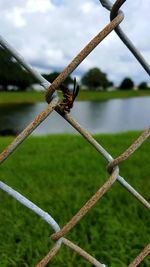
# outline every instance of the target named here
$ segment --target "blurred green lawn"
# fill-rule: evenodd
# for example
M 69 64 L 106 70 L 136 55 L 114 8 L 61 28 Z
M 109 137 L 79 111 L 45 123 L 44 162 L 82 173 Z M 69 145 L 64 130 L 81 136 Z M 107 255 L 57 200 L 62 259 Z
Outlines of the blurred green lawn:
M 108 177 L 106 169 L 107 163 L 82 137 L 75 135 L 53 135 L 44 137 L 31 137 L 20 146 L 13 155 L 1 165 L 0 173 L 1 179 L 35 203 L 40 207 L 51 214 L 62 227 L 99 188 Z M 126 267 L 139 253 L 149 242 L 150 232 L 150 215 L 148 210 L 144 207 L 129 193 L 117 182 L 95 206 L 77 225 L 67 236 L 70 239 L 83 248 L 109 267 Z M 0 190 L 0 267 L 21 267 L 34 266 L 50 249 L 53 243 L 50 239 L 50 234 L 52 234 L 52 229 L 36 215 L 20 204 L 5 193 Z M 150 200 L 150 175 L 149 160 L 150 143 L 148 139 L 137 152 L 129 159 L 120 165 L 120 174 L 148 200 Z M 97 135 L 96 139 L 115 157 L 125 150 L 140 133 L 135 132 L 111 135 Z M 51 265 L 55 267 L 91 266 L 78 255 L 67 248 L 63 246 L 54 259 Z M 1 151 L 13 138 L 0 138 L 0 147 Z M 140 266 L 145 267 L 150 267 L 150 257 L 149 255 Z
M 107 100 L 117 98 L 139 97 L 142 96 L 150 96 L 150 90 L 139 90 L 141 91 L 126 90 L 122 91 L 118 90 L 109 92 L 91 91 L 86 91 L 80 90 L 77 100 L 81 100 L 85 101 L 86 100 L 96 101 Z M 0 92 L 0 104 L 19 103 L 32 103 L 41 102 L 45 101 L 45 95 L 44 91 L 42 92 L 36 92 L 32 91 L 34 92 Z

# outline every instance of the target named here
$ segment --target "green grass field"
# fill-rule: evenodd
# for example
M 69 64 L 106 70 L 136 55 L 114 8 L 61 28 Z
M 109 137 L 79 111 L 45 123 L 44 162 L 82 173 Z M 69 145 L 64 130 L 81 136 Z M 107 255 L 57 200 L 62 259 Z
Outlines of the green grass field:
M 77 100 L 81 101 L 81 100 L 85 101 L 86 100 L 91 100 L 96 101 L 107 100 L 117 98 L 124 98 L 135 97 L 146 96 L 150 96 L 150 90 L 146 90 L 134 91 L 131 90 L 121 91 L 104 92 L 84 91 L 81 90 L 77 98 Z M 44 92 L 0 92 L 0 104 L 19 103 L 33 103 L 46 101 L 45 100 Z
M 51 214 L 62 227 L 99 188 L 108 177 L 106 169 L 107 163 L 82 137 L 75 135 L 54 135 L 43 137 L 31 137 L 20 146 L 17 150 L 1 167 L 1 179 L 35 203 L 40 207 Z M 127 267 L 129 264 L 149 242 L 150 232 L 150 218 L 149 211 L 145 208 L 117 182 L 113 186 L 99 202 L 95 206 L 78 224 L 67 236 L 67 237 L 86 250 L 107 266 L 112 267 Z M 49 226 L 36 215 L 20 204 L 5 193 L 0 190 L 0 267 L 21 267 L 34 266 L 49 250 L 53 244 L 49 238 L 52 231 Z M 148 139 L 142 146 L 133 156 L 120 166 L 120 174 L 148 200 L 150 200 L 150 175 L 149 160 L 150 142 Z M 97 135 L 96 139 L 115 157 L 125 150 L 139 134 L 135 132 L 112 135 Z M 55 258 L 50 266 L 59 267 L 85 266 L 86 267 L 91 266 L 78 255 L 63 246 Z M 13 138 L 0 138 L 0 147 L 1 151 Z M 150 267 L 150 257 L 149 255 L 140 266 L 145 267 Z

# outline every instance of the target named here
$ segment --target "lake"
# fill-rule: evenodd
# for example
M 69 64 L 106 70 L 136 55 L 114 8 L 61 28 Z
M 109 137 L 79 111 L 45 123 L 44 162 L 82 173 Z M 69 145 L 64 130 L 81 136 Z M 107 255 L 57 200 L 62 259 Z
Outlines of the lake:
M 126 131 L 133 130 L 142 130 L 149 126 L 150 122 L 150 97 L 138 97 L 140 98 L 119 99 L 115 99 L 106 101 L 96 102 L 88 101 L 84 101 L 76 102 L 73 109 L 71 113 L 79 123 L 92 133 L 113 133 Z M 46 103 L 38 103 L 34 104 L 26 104 L 4 105 L 0 106 L 0 132 L 6 133 L 7 131 L 17 133 L 21 132 L 27 125 L 27 124 L 33 120 L 36 115 L 46 107 Z M 63 119 L 54 111 L 33 133 L 35 135 L 42 135 L 56 133 L 75 133 L 76 131 Z

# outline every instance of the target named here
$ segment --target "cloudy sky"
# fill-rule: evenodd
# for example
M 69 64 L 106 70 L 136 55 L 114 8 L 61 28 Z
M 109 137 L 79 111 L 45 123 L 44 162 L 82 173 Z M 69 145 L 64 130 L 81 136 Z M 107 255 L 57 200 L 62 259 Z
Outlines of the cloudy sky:
M 29 62 L 41 72 L 61 71 L 86 44 L 96 34 L 109 22 L 109 13 L 100 5 L 99 0 L 0 0 L 0 10 L 1 14 L 0 19 L 1 33 Z M 107 73 L 109 78 L 117 84 L 120 82 L 123 77 L 128 76 L 132 77 L 136 83 L 145 80 L 150 83 L 148 76 L 136 60 L 121 42 L 115 33 L 111 33 L 89 56 L 77 69 L 73 74 L 77 76 L 81 75 L 90 68 L 95 67 L 99 67 L 103 71 Z M 146 59 L 150 62 L 150 41 L 149 26 L 150 0 L 138 0 L 134 1 L 127 1 L 122 8 L 126 15 L 124 22 L 122 23 L 122 27 L 128 35 L 134 42 Z

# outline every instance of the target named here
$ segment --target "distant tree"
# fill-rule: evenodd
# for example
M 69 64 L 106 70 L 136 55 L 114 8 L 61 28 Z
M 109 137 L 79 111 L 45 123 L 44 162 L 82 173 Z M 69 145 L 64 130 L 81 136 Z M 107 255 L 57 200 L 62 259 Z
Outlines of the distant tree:
M 141 90 L 143 89 L 144 90 L 149 88 L 146 82 L 142 82 L 138 85 L 138 89 Z
M 127 77 L 127 78 L 124 79 L 121 83 L 119 87 L 119 89 L 124 90 L 126 90 L 133 89 L 134 85 L 134 83 L 131 79 Z
M 58 72 L 54 72 L 47 74 L 43 74 L 43 77 L 46 79 L 51 83 L 57 78 L 60 73 Z M 69 75 L 65 80 L 63 83 L 64 85 L 69 86 L 67 85 L 73 84 L 73 80 L 71 76 Z
M 0 48 L 0 85 L 2 89 L 3 90 L 7 91 L 8 90 L 8 86 L 14 86 L 19 90 L 24 90 L 34 82 L 34 79 L 17 63 L 10 54 L 10 53 L 5 50 L 1 47 Z
M 91 69 L 85 73 L 86 74 L 82 77 L 81 81 L 83 86 L 84 85 L 88 87 L 88 88 L 92 90 L 96 90 L 99 87 L 101 87 L 103 90 L 110 86 L 112 86 L 113 83 L 111 82 L 107 79 L 107 75 L 104 73 L 98 68 L 93 68 Z
M 37 81 L 33 79 L 35 78 L 33 78 L 25 71 L 23 69 L 20 73 L 16 82 L 16 86 L 17 86 L 19 91 L 24 91 L 29 87 Z

